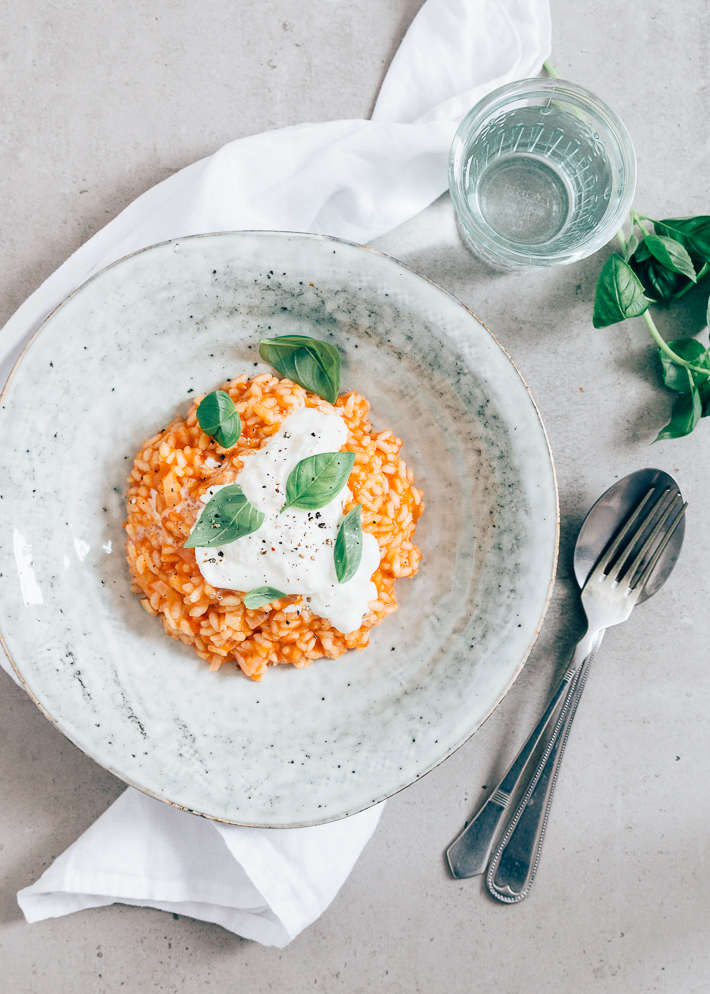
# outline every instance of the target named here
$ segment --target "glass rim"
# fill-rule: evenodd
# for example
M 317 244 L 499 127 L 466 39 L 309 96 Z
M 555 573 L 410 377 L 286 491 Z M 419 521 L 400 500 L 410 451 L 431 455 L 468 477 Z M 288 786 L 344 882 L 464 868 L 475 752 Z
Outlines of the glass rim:
M 630 210 L 635 192 L 637 179 L 637 163 L 635 150 L 627 128 L 616 113 L 600 98 L 585 87 L 566 79 L 534 77 L 505 84 L 487 95 L 469 110 L 456 131 L 449 154 L 449 189 L 459 221 L 475 241 L 479 242 L 485 254 L 508 264 L 530 266 L 556 266 L 578 261 L 595 253 L 619 230 Z M 616 157 L 616 170 L 625 180 L 625 190 L 612 211 L 608 211 L 587 239 L 573 249 L 535 254 L 523 250 L 519 251 L 480 224 L 470 209 L 463 192 L 464 148 L 465 141 L 477 132 L 491 116 L 519 98 L 526 97 L 545 96 L 551 93 L 558 93 L 584 109 L 604 127 L 614 141 Z

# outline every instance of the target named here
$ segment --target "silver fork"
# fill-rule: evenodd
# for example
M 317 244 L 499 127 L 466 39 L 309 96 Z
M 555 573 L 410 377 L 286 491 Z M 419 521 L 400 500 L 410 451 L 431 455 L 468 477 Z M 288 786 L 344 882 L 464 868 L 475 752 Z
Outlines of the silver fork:
M 627 620 L 642 590 L 685 512 L 686 504 L 678 511 L 679 493 L 668 503 L 669 490 L 663 491 L 656 501 L 651 501 L 656 488 L 651 488 L 614 539 L 606 548 L 581 591 L 589 627 L 575 649 L 572 660 L 542 717 L 499 784 L 469 824 L 447 850 L 448 861 L 454 877 L 464 877 L 484 873 L 492 848 L 494 839 L 505 816 L 512 798 L 522 783 L 531 757 L 557 711 L 557 717 L 544 752 L 514 819 L 520 821 L 526 805 L 534 794 L 534 789 L 551 755 L 558 766 L 569 729 L 568 723 L 576 711 L 575 692 L 581 693 L 587 675 L 582 666 L 587 659 L 590 664 L 607 628 Z M 502 881 L 500 869 L 488 874 L 488 885 L 493 895 L 509 904 L 521 900 L 527 895 L 537 864 L 549 803 L 556 776 L 556 768 L 535 851 L 525 867 L 516 867 L 518 883 L 524 876 L 524 883 L 518 887 L 512 874 Z M 516 826 L 512 822 L 495 857 L 496 865 L 501 861 L 506 843 L 512 836 Z M 660 519 L 638 549 L 644 533 L 658 511 L 662 511 Z M 645 558 L 658 541 L 658 546 L 637 576 Z M 555 744 L 562 730 L 563 745 L 555 751 Z M 671 523 L 667 525 L 671 514 L 676 514 Z
M 570 730 L 591 664 L 605 629 L 627 620 L 653 570 L 685 513 L 687 502 L 679 507 L 682 498 L 679 492 L 668 502 L 669 489 L 662 493 L 656 501 L 651 501 L 654 489 L 647 493 L 615 540 L 608 547 L 590 575 L 582 591 L 582 600 L 589 623 L 589 629 L 596 629 L 589 654 L 582 662 L 572 680 L 552 734 L 525 793 L 507 827 L 488 868 L 486 884 L 490 893 L 503 903 L 518 903 L 529 894 L 538 866 L 553 793 Z M 659 511 L 659 519 L 639 548 L 643 533 Z M 638 521 L 645 508 L 648 512 Z

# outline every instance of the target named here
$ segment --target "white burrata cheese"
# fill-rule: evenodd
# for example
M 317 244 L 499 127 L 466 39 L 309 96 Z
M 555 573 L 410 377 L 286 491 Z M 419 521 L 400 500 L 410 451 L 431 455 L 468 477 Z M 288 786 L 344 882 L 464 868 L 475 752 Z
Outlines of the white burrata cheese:
M 339 451 L 348 439 L 348 429 L 341 415 L 303 407 L 287 417 L 276 434 L 261 449 L 244 455 L 244 466 L 236 479 L 249 502 L 266 516 L 258 530 L 221 547 L 194 549 L 198 566 L 205 580 L 215 587 L 246 591 L 268 585 L 290 595 L 302 595 L 305 608 L 328 621 L 344 635 L 358 629 L 369 609 L 368 603 L 377 598 L 377 589 L 371 578 L 380 563 L 380 549 L 375 537 L 363 531 L 362 558 L 356 574 L 346 583 L 338 583 L 334 562 L 334 545 L 344 515 L 343 508 L 352 496 L 347 486 L 326 506 L 316 511 L 289 508 L 282 513 L 288 477 L 299 461 L 318 453 Z M 202 497 L 205 504 L 222 487 L 212 487 Z

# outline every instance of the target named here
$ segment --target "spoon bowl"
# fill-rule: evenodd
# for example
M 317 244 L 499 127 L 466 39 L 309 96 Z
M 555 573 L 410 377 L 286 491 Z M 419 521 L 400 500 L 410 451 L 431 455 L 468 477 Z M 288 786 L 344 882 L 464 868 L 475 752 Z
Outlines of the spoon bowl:
M 577 539 L 574 555 L 574 570 L 579 587 L 583 588 L 591 572 L 607 546 L 614 538 L 645 494 L 652 488 L 668 489 L 670 499 L 680 492 L 677 482 L 670 474 L 658 469 L 647 468 L 629 474 L 610 487 L 595 503 L 587 514 Z M 684 537 L 685 523 L 684 517 L 679 523 L 658 562 L 646 581 L 636 604 L 644 602 L 661 588 L 672 571 L 680 553 Z M 644 568 L 651 552 L 642 561 L 640 569 Z M 645 538 L 645 532 L 636 543 L 639 547 Z M 655 518 L 649 524 L 649 531 L 655 522 Z

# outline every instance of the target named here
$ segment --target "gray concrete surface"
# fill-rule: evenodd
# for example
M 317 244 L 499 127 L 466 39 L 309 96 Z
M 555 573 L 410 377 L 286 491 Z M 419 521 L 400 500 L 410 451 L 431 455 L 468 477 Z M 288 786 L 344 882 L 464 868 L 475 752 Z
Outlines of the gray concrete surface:
M 449 761 L 389 803 L 379 830 L 332 906 L 320 920 L 281 953 L 240 939 L 214 926 L 150 910 L 114 906 L 28 927 L 15 904 L 15 891 L 30 882 L 118 796 L 123 786 L 65 741 L 6 676 L 0 674 L 1 809 L 0 990 L 20 994 L 139 991 L 346 992 L 533 994 L 540 992 L 706 992 L 710 983 L 708 880 L 709 639 L 707 558 L 710 553 L 710 425 L 703 423 L 691 438 L 650 446 L 672 399 L 659 385 L 654 352 L 642 321 L 594 332 L 590 319 L 594 282 L 606 251 L 571 268 L 495 276 L 459 244 L 448 197 L 378 244 L 450 289 L 488 324 L 516 359 L 542 410 L 557 461 L 562 509 L 562 545 L 558 584 L 542 636 L 515 687 L 485 726 Z M 232 138 L 280 125 L 369 114 L 386 65 L 421 0 L 362 0 L 356 6 L 330 0 L 126 0 L 121 1 L 29 0 L 0 8 L 0 259 L 0 323 L 77 246 L 150 185 Z M 453 882 L 446 874 L 441 853 L 513 755 L 562 668 L 581 625 L 571 574 L 571 547 L 586 508 L 614 479 L 647 464 L 674 472 L 691 502 L 684 555 L 667 589 L 606 638 L 571 738 L 535 891 L 527 902 L 511 909 L 488 900 L 479 880 Z M 553 0 L 553 64 L 612 103 L 630 127 L 639 155 L 638 210 L 665 217 L 708 212 L 708 6 L 700 0 L 582 3 Z M 704 324 L 704 295 L 697 291 L 660 324 L 672 336 L 698 333 Z

